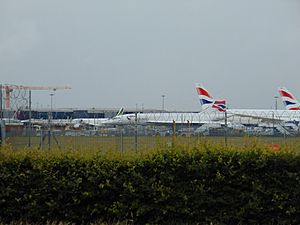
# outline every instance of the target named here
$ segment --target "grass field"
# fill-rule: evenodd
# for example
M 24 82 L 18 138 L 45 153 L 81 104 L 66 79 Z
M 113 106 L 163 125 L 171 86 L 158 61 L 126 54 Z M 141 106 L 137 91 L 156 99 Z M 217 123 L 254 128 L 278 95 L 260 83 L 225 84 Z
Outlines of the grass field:
M 129 151 L 143 151 L 149 149 L 159 149 L 169 147 L 174 144 L 179 145 L 185 148 L 192 148 L 199 145 L 206 144 L 212 144 L 221 146 L 225 146 L 225 141 L 224 137 L 205 137 L 197 136 L 185 137 L 179 136 L 175 137 L 147 136 L 140 136 L 136 137 L 132 136 L 128 137 L 112 136 L 59 136 L 50 138 L 50 146 L 47 137 L 43 140 L 39 137 L 31 137 L 30 143 L 31 148 L 47 150 L 55 148 L 77 150 L 101 150 L 105 151 L 110 150 L 122 152 Z M 259 145 L 264 146 L 278 146 L 291 149 L 296 152 L 300 151 L 300 137 L 290 137 L 286 138 L 280 137 L 227 137 L 227 147 L 236 147 L 241 148 Z M 6 140 L 6 143 L 13 149 L 21 149 L 28 148 L 29 144 L 29 137 L 11 137 Z

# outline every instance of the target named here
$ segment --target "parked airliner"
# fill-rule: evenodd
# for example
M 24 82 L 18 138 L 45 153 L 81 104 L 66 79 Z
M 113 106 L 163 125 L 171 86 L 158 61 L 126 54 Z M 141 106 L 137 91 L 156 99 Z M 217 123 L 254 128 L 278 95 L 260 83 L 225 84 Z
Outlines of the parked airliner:
M 279 93 L 287 109 L 283 110 L 271 109 L 272 110 L 264 109 L 226 109 L 228 121 L 230 126 L 234 124 L 243 125 L 254 125 L 260 127 L 271 128 L 276 128 L 279 132 L 287 134 L 299 132 L 300 110 L 300 104 L 292 94 L 285 88 L 279 88 Z M 196 85 L 196 87 L 202 107 L 206 108 L 215 105 L 213 99 L 206 89 L 199 85 Z M 202 100 L 205 99 L 205 101 Z
M 300 104 L 297 100 L 292 93 L 285 88 L 279 88 L 278 90 L 279 94 L 281 97 L 286 109 L 282 110 L 272 109 L 229 109 L 227 110 L 228 114 L 239 116 L 242 118 L 247 118 L 247 117 L 255 119 L 261 119 L 263 123 L 264 122 L 274 123 L 294 123 L 298 125 L 300 121 Z
M 109 121 L 113 119 L 114 118 L 75 118 L 77 119 L 72 119 L 71 123 L 69 124 L 73 125 L 74 128 L 77 128 L 83 125 L 100 126 L 101 126 L 107 121 Z M 121 107 L 117 113 L 115 117 L 119 117 L 119 116 L 123 115 L 124 111 L 124 107 Z
M 138 113 L 125 114 L 121 116 L 117 116 L 109 120 L 104 122 L 103 124 L 125 125 L 132 124 L 149 124 L 166 125 L 175 123 L 176 124 L 195 124 L 199 125 L 211 123 L 219 123 L 217 124 L 223 123 L 224 119 L 224 114 L 226 107 L 226 102 L 223 100 L 214 100 L 207 92 L 208 96 L 204 96 L 200 101 L 201 105 L 206 104 L 208 107 L 204 109 L 199 112 L 170 112 L 142 113 L 138 112 Z
M 202 86 L 197 84 L 196 87 L 202 109 L 200 112 L 176 112 L 146 113 L 126 114 L 118 116 L 103 122 L 103 124 L 125 125 L 128 124 L 170 124 L 174 123 L 187 124 L 196 124 L 200 125 L 217 123 L 223 125 L 225 124 L 225 111 L 227 114 L 227 122 L 228 126 L 236 126 L 247 125 L 271 127 L 278 126 L 292 126 L 295 130 L 300 120 L 300 110 L 286 110 L 264 109 L 226 109 L 226 100 L 218 100 L 214 99 L 207 89 Z M 282 93 L 290 93 L 285 89 L 281 88 L 279 91 L 280 95 L 283 97 Z M 291 97 L 290 102 L 297 104 L 296 99 L 290 94 Z M 284 98 L 288 98 L 288 94 L 285 94 Z

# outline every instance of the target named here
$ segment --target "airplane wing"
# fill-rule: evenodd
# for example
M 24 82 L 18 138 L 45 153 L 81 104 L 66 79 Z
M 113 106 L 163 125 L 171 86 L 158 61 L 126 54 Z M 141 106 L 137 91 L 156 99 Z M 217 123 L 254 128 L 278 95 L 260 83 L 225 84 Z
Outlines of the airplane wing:
M 274 119 L 272 116 L 272 118 L 266 115 L 267 116 L 259 115 L 252 115 L 240 113 L 230 113 L 232 114 L 231 117 L 235 117 L 237 116 L 243 118 L 247 118 L 256 120 L 260 120 L 261 123 L 280 123 L 284 122 L 284 120 L 274 116 Z
M 191 121 L 185 120 L 187 121 L 177 120 L 149 120 L 145 123 L 149 124 L 166 125 L 170 125 L 175 123 L 176 124 L 188 124 L 195 125 L 212 124 L 212 123 L 219 124 L 224 124 L 224 117 L 222 122 L 222 120 L 215 121 L 208 121 L 204 120 L 198 121 Z

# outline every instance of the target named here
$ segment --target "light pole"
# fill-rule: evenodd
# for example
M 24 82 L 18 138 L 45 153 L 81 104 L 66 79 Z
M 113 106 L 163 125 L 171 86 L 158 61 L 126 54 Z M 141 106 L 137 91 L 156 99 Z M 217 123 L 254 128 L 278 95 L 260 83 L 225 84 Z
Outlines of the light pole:
M 2 84 L 0 84 L 0 147 L 3 143 L 4 145 L 4 136 L 5 128 L 2 120 L 3 118 L 3 105 L 2 101 L 3 103 L 2 92 Z
M 31 90 L 29 90 L 29 122 L 28 127 L 29 125 L 28 141 L 28 146 L 31 147 L 31 140 L 32 124 L 32 120 L 31 122 L 32 118 L 32 108 L 31 110 L 32 105 L 30 104 L 32 104 L 31 99 Z
M 273 125 L 273 135 L 275 135 L 275 114 L 278 108 L 278 106 L 277 102 L 278 96 L 274 96 L 275 102 L 275 112 L 272 113 Z
M 224 113 L 225 119 L 225 125 L 224 128 L 225 128 L 224 132 L 225 130 L 224 135 L 225 145 L 227 148 L 227 130 L 228 126 L 227 121 L 228 123 L 227 118 L 228 120 L 227 115 L 227 110 L 226 108 Z
M 162 100 L 162 111 L 164 111 L 164 104 L 165 104 L 164 100 L 166 96 L 163 94 L 162 96 L 161 94 Z
M 52 121 L 52 117 L 53 105 L 53 99 L 54 93 L 51 93 L 50 96 L 51 100 L 50 107 L 50 111 L 51 117 L 50 117 Z
M 0 84 L 0 118 L 2 123 L 3 115 L 3 104 L 2 101 L 3 103 L 2 89 L 2 84 Z
M 93 109 L 93 113 L 94 123 L 94 130 L 96 130 L 95 117 L 95 107 L 91 108 Z
M 137 104 L 136 104 L 135 119 L 135 150 L 136 154 L 138 150 L 138 115 L 137 108 Z
M 51 93 L 50 96 L 50 112 L 48 118 L 49 116 L 48 120 L 49 124 L 48 137 L 48 149 L 50 149 L 51 145 L 51 139 L 52 123 L 52 117 L 53 103 L 53 99 L 54 93 Z
M 278 96 L 274 96 L 275 100 L 275 110 L 279 109 L 278 108 L 277 102 Z

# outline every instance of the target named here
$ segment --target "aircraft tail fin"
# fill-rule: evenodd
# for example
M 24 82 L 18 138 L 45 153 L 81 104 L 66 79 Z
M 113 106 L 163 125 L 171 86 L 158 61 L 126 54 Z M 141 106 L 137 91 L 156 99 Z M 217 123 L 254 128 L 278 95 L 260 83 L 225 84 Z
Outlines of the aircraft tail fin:
M 214 99 L 207 89 L 205 89 L 202 85 L 198 84 L 196 84 L 196 89 L 200 102 L 202 109 L 205 110 L 209 108 L 217 109 L 218 111 L 225 112 L 226 110 L 226 101 L 224 100 L 218 100 Z
M 282 99 L 284 105 L 287 110 L 300 110 L 300 103 L 298 101 L 290 91 L 285 88 L 279 88 L 278 91 Z
M 120 116 L 124 114 L 124 109 L 125 111 L 124 107 L 121 107 L 117 113 L 116 116 Z
M 202 85 L 198 84 L 196 84 L 196 89 L 202 109 L 206 109 L 212 107 L 213 103 L 214 103 L 214 99 L 213 98 L 210 94 Z
M 214 104 L 213 104 L 212 108 L 214 108 L 221 112 L 225 112 L 227 108 L 226 105 L 226 101 L 224 100 L 215 100 Z

